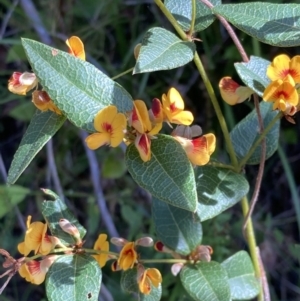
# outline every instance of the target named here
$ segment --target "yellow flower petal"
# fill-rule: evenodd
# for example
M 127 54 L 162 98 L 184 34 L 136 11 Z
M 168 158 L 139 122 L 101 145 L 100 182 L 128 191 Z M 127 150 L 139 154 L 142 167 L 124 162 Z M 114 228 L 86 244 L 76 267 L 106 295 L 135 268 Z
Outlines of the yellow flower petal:
M 172 87 L 172 88 L 169 89 L 167 96 L 168 102 L 170 107 L 170 111 L 173 113 L 175 113 L 184 109 L 184 102 L 180 94 L 176 89 Z
M 94 150 L 106 144 L 109 144 L 110 142 L 110 134 L 106 133 L 94 133 L 90 135 L 85 139 L 85 141 L 87 144 L 88 148 L 91 148 L 89 149 Z
M 94 120 L 94 126 L 97 132 L 110 132 L 112 128 L 112 123 L 117 114 L 117 107 L 112 105 L 104 108 L 97 113 Z
M 137 258 L 137 253 L 135 249 L 135 245 L 134 242 L 129 242 L 125 244 L 121 251 L 118 259 L 118 263 L 119 267 L 125 271 L 133 267 L 136 262 Z
M 135 145 L 138 151 L 141 158 L 144 162 L 148 162 L 151 158 L 151 141 L 147 134 L 137 134 L 137 136 L 135 140 Z
M 76 36 L 73 36 L 66 40 L 66 43 L 69 48 L 71 54 L 83 60 L 85 60 L 85 56 L 84 45 L 80 38 Z
M 219 87 L 221 95 L 223 100 L 230 105 L 235 105 L 244 101 L 250 97 L 253 93 L 253 92 L 250 88 L 243 86 L 241 86 L 230 77 L 224 77 L 220 80 L 219 85 Z
M 107 240 L 107 235 L 105 234 L 100 234 L 94 245 L 93 249 L 98 250 L 100 250 L 108 252 L 109 250 L 109 243 Z M 96 260 L 101 268 L 105 265 L 106 262 L 109 254 L 102 254 L 92 256 L 96 259 Z
M 298 55 L 292 58 L 290 62 L 290 74 L 293 78 L 295 82 L 296 83 L 300 83 L 300 56 Z
M 115 117 L 112 123 L 112 127 L 113 129 L 111 133 L 111 140 L 110 144 L 112 147 L 116 147 L 117 146 L 123 141 L 124 135 L 124 130 L 126 129 L 127 121 L 125 115 L 121 113 L 118 113 Z
M 175 115 L 173 115 L 170 121 L 172 123 L 185 125 L 189 125 L 193 122 L 194 118 L 192 113 L 188 111 L 181 111 L 181 112 Z
M 142 124 L 143 129 L 140 128 L 140 126 L 138 126 L 137 130 L 142 134 L 151 130 L 152 126 L 150 120 L 149 115 L 145 102 L 141 100 L 136 100 L 135 99 L 134 104 L 138 112 L 138 118 L 140 118 L 139 120 Z M 133 126 L 135 127 L 134 124 Z
M 271 64 L 267 69 L 267 76 L 273 81 L 280 79 L 284 79 L 285 76 L 289 73 L 290 65 L 290 57 L 284 54 L 280 55 L 279 55 L 274 58 Z
M 150 268 L 146 270 L 147 277 L 149 277 L 152 283 L 155 287 L 158 287 L 161 282 L 162 282 L 162 278 L 161 274 L 159 270 L 155 268 Z

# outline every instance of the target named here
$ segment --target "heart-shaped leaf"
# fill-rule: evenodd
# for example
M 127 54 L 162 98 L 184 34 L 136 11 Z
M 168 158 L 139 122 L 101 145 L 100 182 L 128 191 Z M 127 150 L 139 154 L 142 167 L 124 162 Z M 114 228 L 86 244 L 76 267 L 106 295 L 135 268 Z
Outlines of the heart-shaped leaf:
M 292 47 L 300 45 L 300 8 L 299 4 L 275 4 L 264 2 L 251 2 L 253 3 L 230 4 L 214 6 L 213 11 L 223 17 L 235 26 L 249 35 L 265 43 L 276 46 L 285 47 Z
M 230 289 L 228 281 L 228 277 L 225 270 L 219 263 L 211 261 L 212 262 L 201 262 L 194 265 L 188 265 L 184 266 L 180 273 L 180 278 L 183 285 L 187 292 L 191 295 L 194 300 L 201 301 L 230 301 Z
M 149 29 L 143 39 L 136 63 L 133 74 L 156 71 L 161 70 L 167 70 L 176 68 L 185 65 L 193 59 L 195 50 L 195 43 L 187 41 L 183 41 L 177 37 L 177 36 L 165 29 L 157 27 Z
M 182 255 L 187 255 L 191 253 L 197 246 L 201 244 L 202 238 L 202 227 L 199 219 L 197 215 L 193 213 L 168 204 L 159 200 L 155 198 L 152 198 L 152 217 L 155 225 L 155 229 L 158 237 L 163 243 L 171 249 Z
M 82 239 L 86 234 L 86 230 L 82 227 L 74 216 L 65 204 L 63 200 L 62 200 L 52 191 L 47 189 L 43 189 L 43 192 L 47 195 L 51 196 L 55 200 L 44 201 L 42 204 L 42 213 L 47 223 L 49 228 L 52 235 L 57 237 L 65 244 L 74 244 L 75 240 L 71 235 L 63 231 L 58 222 L 61 218 L 66 219 L 78 229 Z
M 257 115 L 255 110 L 254 110 L 249 114 L 234 127 L 230 134 L 234 149 L 237 156 L 240 161 L 248 152 L 259 135 L 259 128 Z M 266 159 L 272 156 L 278 147 L 279 131 L 280 122 L 278 120 L 266 136 Z M 265 127 L 270 123 L 277 114 L 277 112 L 272 110 L 272 103 L 260 102 L 260 108 L 261 114 L 263 121 Z M 261 146 L 258 146 L 252 155 L 247 162 L 247 164 L 259 164 L 260 160 L 261 152 Z
M 197 208 L 197 199 L 196 186 L 193 168 L 182 147 L 175 139 L 170 136 L 164 135 L 157 135 L 157 138 L 152 140 L 151 145 L 151 160 L 147 162 L 142 161 L 134 144 L 129 145 L 127 149 L 125 158 L 128 169 L 133 178 L 139 185 L 147 190 L 155 197 L 174 206 L 190 211 L 195 212 Z
M 61 116 L 49 111 L 47 112 L 42 112 L 37 110 L 35 114 L 32 118 L 30 123 L 22 139 L 19 147 L 15 154 L 8 173 L 7 183 L 11 184 L 15 183 L 20 176 L 37 154 L 42 148 L 51 138 L 58 130 L 62 126 L 66 119 L 64 116 Z
M 120 112 L 130 111 L 133 106 L 131 97 L 126 90 L 92 65 L 65 52 L 32 40 L 26 39 L 22 39 L 22 43 L 29 61 L 33 70 L 43 87 L 47 92 L 52 100 L 68 119 L 78 127 L 82 128 L 94 133 L 93 119 L 97 112 L 106 106 L 115 104 Z
M 165 0 L 164 3 L 167 8 L 173 15 L 184 31 L 188 31 L 190 29 L 192 12 L 192 0 Z M 216 17 L 212 12 L 210 8 L 208 8 L 205 4 L 200 1 L 196 1 L 196 17 L 195 21 L 194 32 L 202 31 L 212 24 Z M 221 4 L 221 0 L 213 0 L 209 2 L 214 5 Z
M 255 56 L 251 56 L 249 62 L 245 63 L 235 63 L 234 65 L 236 70 L 243 82 L 260 96 L 262 97 L 265 89 L 270 82 L 270 81 L 266 74 L 267 69 L 271 62 L 267 60 Z
M 202 221 L 212 218 L 218 215 L 222 212 L 231 207 L 241 200 L 249 191 L 249 185 L 244 176 L 227 169 L 207 165 L 199 167 L 195 170 L 198 198 L 198 207 L 197 211 L 199 216 Z
M 48 301 L 80 301 L 85 300 L 94 301 L 98 301 L 99 293 L 101 285 L 102 275 L 101 269 L 93 257 L 85 254 L 78 255 L 67 255 L 59 256 L 57 260 L 52 265 L 47 273 L 46 284 L 46 290 Z
M 224 267 L 228 275 L 231 294 L 231 298 L 234 300 L 249 300 L 253 298 L 258 295 L 259 291 L 259 283 L 255 275 L 254 268 L 251 259 L 248 254 L 248 253 L 244 251 L 240 251 L 224 261 L 221 265 Z

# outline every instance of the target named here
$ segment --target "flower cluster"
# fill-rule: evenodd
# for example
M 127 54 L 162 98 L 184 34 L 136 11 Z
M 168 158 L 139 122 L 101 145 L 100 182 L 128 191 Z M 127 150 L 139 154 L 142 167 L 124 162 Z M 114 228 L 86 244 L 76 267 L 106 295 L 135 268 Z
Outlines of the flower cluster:
M 215 149 L 216 139 L 213 134 L 209 134 L 199 137 L 195 137 L 196 135 L 185 135 L 179 134 L 182 132 L 181 127 L 190 125 L 194 119 L 192 113 L 184 110 L 184 102 L 180 94 L 175 88 L 171 88 L 168 93 L 162 95 L 162 102 L 157 98 L 153 99 L 151 108 L 148 110 L 145 103 L 141 100 L 135 100 L 133 103 L 133 109 L 125 115 L 117 112 L 117 108 L 112 105 L 104 108 L 97 113 L 94 119 L 94 127 L 97 132 L 90 135 L 85 139 L 88 147 L 93 150 L 103 145 L 117 146 L 123 141 L 127 144 L 134 143 L 142 160 L 147 163 L 151 158 L 151 142 L 162 128 L 163 121 L 169 124 L 176 124 L 179 126 L 173 131 L 172 135 L 183 147 L 192 163 L 196 165 L 203 165 L 208 162 L 212 153 Z
M 62 113 L 53 102 L 49 96 L 46 91 L 38 90 L 38 79 L 34 73 L 24 72 L 25 73 L 18 72 L 14 72 L 10 78 L 8 82 L 8 87 L 9 91 L 15 94 L 22 95 L 26 95 L 26 93 L 35 88 L 37 89 L 32 93 L 32 101 L 35 106 L 40 110 L 44 112 L 49 110 L 59 115 L 62 115 Z M 81 40 L 77 36 L 73 36 L 67 40 L 66 43 L 69 48 L 69 53 L 85 61 L 85 55 L 84 46 Z
M 61 244 L 58 238 L 47 234 L 47 224 L 40 222 L 35 222 L 31 223 L 31 216 L 28 216 L 27 221 L 27 228 L 24 241 L 19 244 L 18 247 L 19 252 L 25 256 L 27 256 L 32 250 L 36 256 L 38 254 L 45 256 L 43 260 L 32 260 L 26 261 L 21 265 L 19 270 L 19 274 L 28 281 L 34 284 L 40 284 L 44 281 L 46 273 L 51 265 L 58 256 L 53 255 L 47 256 L 55 247 L 57 245 L 61 245 Z
M 121 238 L 112 238 L 111 242 L 116 245 L 122 247 L 117 260 L 112 263 L 112 270 L 115 271 L 122 270 L 126 271 L 135 267 L 137 268 L 137 282 L 140 292 L 147 295 L 151 293 L 151 286 L 158 287 L 162 281 L 162 277 L 158 269 L 154 268 L 145 268 L 141 262 L 139 262 L 139 256 L 137 252 L 137 246 L 149 247 L 153 246 L 153 240 L 149 237 L 144 237 L 132 242 L 130 242 L 125 239 Z
M 300 56 L 294 56 L 291 60 L 289 56 L 282 54 L 275 57 L 273 61 L 270 65 L 267 70 L 267 76 L 270 78 L 271 82 L 266 88 L 263 95 L 263 100 L 269 102 L 273 102 L 273 109 L 276 110 L 282 111 L 285 115 L 292 116 L 299 110 L 299 96 L 297 90 L 297 86 L 300 82 Z

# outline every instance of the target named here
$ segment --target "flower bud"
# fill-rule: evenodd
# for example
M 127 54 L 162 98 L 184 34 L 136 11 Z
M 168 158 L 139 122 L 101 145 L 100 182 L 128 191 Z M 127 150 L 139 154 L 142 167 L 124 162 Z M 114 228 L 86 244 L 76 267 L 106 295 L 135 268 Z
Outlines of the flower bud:
M 159 252 L 166 253 L 171 253 L 169 254 L 173 253 L 173 251 L 165 246 L 161 241 L 157 241 L 154 245 L 154 249 Z
M 15 94 L 22 95 L 26 95 L 26 93 L 38 85 L 38 80 L 35 74 L 33 73 L 26 72 L 22 73 L 18 72 L 14 72 L 10 78 L 8 82 L 8 90 L 11 92 Z
M 176 263 L 172 265 L 171 268 L 171 273 L 175 276 L 177 276 L 179 272 L 180 272 L 184 265 L 183 263 Z
M 123 247 L 128 241 L 126 239 L 122 238 L 112 237 L 110 240 L 111 243 L 117 246 Z
M 80 235 L 80 234 L 77 227 L 72 224 L 66 219 L 60 219 L 59 222 L 59 224 L 63 231 L 69 234 L 75 238 L 77 243 L 81 243 L 82 241 Z
M 154 246 L 153 245 L 153 239 L 150 237 L 143 237 L 135 241 L 135 244 L 139 246 L 148 247 Z

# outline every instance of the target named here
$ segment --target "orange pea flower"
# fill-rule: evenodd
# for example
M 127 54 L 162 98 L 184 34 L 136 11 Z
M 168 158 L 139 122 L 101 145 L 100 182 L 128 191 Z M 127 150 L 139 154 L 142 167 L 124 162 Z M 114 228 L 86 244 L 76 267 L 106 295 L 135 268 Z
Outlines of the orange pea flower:
M 284 80 L 280 79 L 273 81 L 265 90 L 263 96 L 263 100 L 269 102 L 273 102 L 273 110 L 277 109 L 284 112 L 290 110 L 292 106 L 297 106 L 299 100 L 299 96 L 295 87 L 293 78 L 289 75 L 287 75 Z
M 194 118 L 191 112 L 187 111 L 184 111 L 184 102 L 180 94 L 174 87 L 170 88 L 167 94 L 168 95 L 164 94 L 162 96 L 162 102 L 163 110 L 165 118 L 168 122 L 178 124 L 189 125 L 193 122 Z
M 109 243 L 107 240 L 107 235 L 105 234 L 100 234 L 94 245 L 93 249 L 95 250 L 99 250 L 107 252 L 109 251 Z M 102 254 L 95 255 L 93 256 L 96 260 L 101 268 L 104 266 L 108 258 L 108 254 L 100 253 Z
M 249 87 L 243 86 L 240 85 L 236 82 L 230 77 L 224 77 L 220 80 L 219 85 L 219 87 L 221 95 L 224 101 L 230 105 L 235 105 L 239 103 L 243 102 L 247 99 L 254 93 Z
M 26 93 L 36 87 L 38 83 L 38 79 L 36 77 L 34 73 L 24 72 L 25 73 L 18 72 L 14 72 L 10 78 L 8 82 L 8 90 L 13 93 L 15 94 L 22 95 L 26 95 Z
M 54 255 L 51 255 L 40 261 L 33 260 L 28 262 L 26 262 L 20 267 L 19 272 L 20 276 L 24 278 L 25 278 L 25 280 L 34 284 L 38 285 L 44 282 L 46 274 L 51 266 L 58 256 Z
M 139 287 L 140 292 L 147 295 L 150 294 L 151 290 L 151 285 L 158 287 L 159 285 L 162 281 L 162 277 L 158 269 L 154 268 L 143 269 L 145 268 L 141 266 L 138 269 L 138 273 L 137 280 Z
M 300 83 L 300 55 L 294 56 L 291 60 L 290 57 L 284 54 L 282 54 L 275 57 L 272 62 L 267 69 L 267 76 L 273 81 L 280 80 L 278 79 L 284 80 L 287 75 L 290 75 L 294 82 L 295 83 Z
M 149 114 L 145 103 L 141 100 L 135 100 L 133 109 L 129 116 L 129 125 L 133 127 L 136 131 L 135 145 L 140 155 L 141 159 L 145 162 L 149 161 L 151 158 L 151 141 L 154 137 L 160 131 L 162 127 L 162 123 L 153 124 L 150 120 Z
M 87 137 L 85 141 L 86 141 L 87 145 L 90 149 L 94 150 L 106 144 L 116 148 L 122 141 L 124 137 L 124 133 L 126 128 L 126 118 L 124 114 L 116 112 L 118 107 L 111 105 L 106 107 L 98 112 L 95 117 L 94 122 L 94 126 L 97 132 L 92 134 Z
M 18 245 L 18 249 L 20 253 L 26 256 L 32 251 L 37 254 L 47 255 L 59 242 L 58 238 L 51 236 L 47 234 L 47 224 L 40 222 L 35 222 L 31 223 L 31 216 L 28 216 L 27 221 L 27 228 L 25 236 L 24 242 L 22 242 Z
M 178 136 L 174 136 L 174 137 L 183 147 L 188 157 L 192 164 L 201 166 L 206 164 L 208 163 L 210 159 L 210 155 L 214 152 L 216 145 L 216 139 L 215 135 L 210 133 L 197 138 L 192 139 L 188 139 L 183 137 Z
M 127 242 L 123 247 L 120 253 L 117 263 L 120 269 L 122 269 L 125 271 L 132 268 L 137 261 L 138 255 L 135 249 L 135 242 Z
M 83 60 L 87 59 L 86 58 L 85 54 L 84 45 L 80 38 L 76 36 L 73 36 L 66 40 L 66 43 L 69 48 L 69 53 Z
M 32 93 L 32 101 L 33 103 L 39 110 L 44 111 L 48 111 L 48 110 L 52 111 L 58 115 L 62 115 L 62 113 L 53 102 L 50 98 L 46 91 L 43 91 L 37 90 Z

